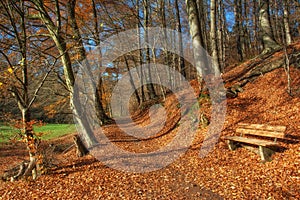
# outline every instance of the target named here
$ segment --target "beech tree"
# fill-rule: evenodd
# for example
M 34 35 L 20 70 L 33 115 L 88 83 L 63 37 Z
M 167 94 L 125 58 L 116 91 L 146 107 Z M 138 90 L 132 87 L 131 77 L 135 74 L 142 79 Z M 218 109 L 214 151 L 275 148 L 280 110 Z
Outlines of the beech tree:
M 286 0 L 284 0 L 283 10 L 284 14 L 283 19 L 284 29 L 286 44 L 289 45 L 292 43 L 292 39 L 290 31 L 289 13 L 289 8 L 288 1 Z
M 270 14 L 269 10 L 270 8 L 269 4 L 269 0 L 260 0 L 259 3 L 260 8 L 259 9 L 259 20 L 261 35 L 264 48 L 263 52 L 261 53 L 267 53 L 281 46 L 275 41 L 275 39 L 271 25 L 270 20 Z
M 39 164 L 38 149 L 39 141 L 33 129 L 34 120 L 32 122 L 31 109 L 36 100 L 39 93 L 58 58 L 49 57 L 44 49 L 37 44 L 44 41 L 47 36 L 35 32 L 33 27 L 30 26 L 26 17 L 28 12 L 24 1 L 1 1 L 0 4 L 2 26 L 0 26 L 1 38 L 2 41 L 0 47 L 1 63 L 7 65 L 6 70 L 1 75 L 0 90 L 5 90 L 10 92 L 14 98 L 21 115 L 21 123 L 15 125 L 21 129 L 21 135 L 27 146 L 27 149 L 29 153 L 29 163 L 22 163 L 19 172 L 12 178 L 16 179 L 22 176 L 32 176 L 33 180 L 37 178 L 40 169 Z
M 218 48 L 217 31 L 217 9 L 216 0 L 211 0 L 210 9 L 211 7 L 210 11 L 211 15 L 210 16 L 210 36 L 211 42 L 210 40 L 212 52 L 213 65 L 214 63 L 215 68 L 220 69 L 219 57 L 218 52 L 219 54 Z
M 47 29 L 51 38 L 54 42 L 60 55 L 63 68 L 66 85 L 68 89 L 70 98 L 70 106 L 76 118 L 78 124 L 81 126 L 83 134 L 86 136 L 86 142 L 89 148 L 90 147 L 98 143 L 95 137 L 92 133 L 92 129 L 88 123 L 87 117 L 83 108 L 73 102 L 77 98 L 79 98 L 78 94 L 75 89 L 75 75 L 72 64 L 70 54 L 67 48 L 67 42 L 64 34 L 62 31 L 62 19 L 59 1 L 57 0 L 54 1 L 54 5 L 52 5 L 55 9 L 54 13 L 45 6 L 45 2 L 42 0 L 31 0 L 37 13 L 34 17 L 42 22 Z M 73 30 L 78 28 L 73 20 Z M 69 8 L 74 2 L 70 1 Z M 56 17 L 54 21 L 52 16 Z M 79 37 L 79 35 L 75 35 L 75 37 Z M 80 52 L 83 54 L 80 56 L 83 56 L 84 52 Z

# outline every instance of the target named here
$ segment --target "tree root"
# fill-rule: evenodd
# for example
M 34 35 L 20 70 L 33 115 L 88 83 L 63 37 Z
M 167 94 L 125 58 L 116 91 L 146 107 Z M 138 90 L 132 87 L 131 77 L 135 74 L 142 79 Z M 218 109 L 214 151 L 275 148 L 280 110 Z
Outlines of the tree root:
M 10 169 L 6 170 L 4 174 L 2 175 L 1 179 L 4 181 L 12 181 L 17 180 L 24 176 L 25 172 L 28 167 L 29 163 L 29 161 L 22 161 L 21 163 L 15 166 Z

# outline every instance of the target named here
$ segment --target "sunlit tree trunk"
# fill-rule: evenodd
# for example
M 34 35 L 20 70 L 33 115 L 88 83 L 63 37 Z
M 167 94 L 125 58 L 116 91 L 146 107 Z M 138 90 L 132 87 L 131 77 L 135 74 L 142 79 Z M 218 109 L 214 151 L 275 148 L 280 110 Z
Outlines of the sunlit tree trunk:
M 62 64 L 67 87 L 69 92 L 70 102 L 70 107 L 78 124 L 80 125 L 82 133 L 85 137 L 86 142 L 89 148 L 93 146 L 93 145 L 97 144 L 97 140 L 94 135 L 92 129 L 89 124 L 87 119 L 87 115 L 84 110 L 80 105 L 75 104 L 75 98 L 79 98 L 79 94 L 75 90 L 74 85 L 75 87 L 75 78 L 70 56 L 67 50 L 66 41 L 62 34 L 60 24 L 62 23 L 54 23 L 51 18 L 45 7 L 43 0 L 32 0 L 35 6 L 35 7 L 39 14 L 40 19 L 48 30 L 50 36 L 53 40 L 61 57 Z M 56 16 L 58 22 L 61 16 Z
M 217 17 L 218 15 L 218 24 L 217 35 L 218 39 L 219 53 L 218 52 L 219 59 L 220 71 L 223 72 L 224 72 L 225 65 L 226 59 L 225 50 L 226 52 L 226 36 L 227 32 L 226 23 L 226 18 L 224 5 L 222 1 L 223 0 L 218 0 L 218 3 L 219 7 Z
M 159 15 L 161 19 L 161 26 L 163 29 L 162 31 L 164 43 L 165 48 L 165 50 L 168 45 L 167 30 L 166 31 L 167 26 L 166 17 L 165 0 L 160 0 L 159 6 L 158 10 L 160 11 L 160 15 Z M 171 68 L 171 65 L 175 63 L 173 63 L 171 62 L 171 58 L 170 53 L 166 50 L 163 53 L 164 57 L 164 64 L 170 67 L 167 69 L 172 69 Z M 169 70 L 168 73 L 168 81 L 170 85 L 173 85 L 174 80 L 173 79 L 172 75 Z M 152 50 L 153 54 L 155 54 L 155 49 Z M 155 55 L 152 56 L 156 57 Z
M 181 33 L 178 35 L 179 51 L 181 56 L 183 56 L 183 38 L 181 32 L 182 32 L 182 28 L 181 21 L 179 5 L 178 0 L 175 0 L 176 17 L 177 24 L 176 27 L 177 32 Z M 179 57 L 178 63 L 179 67 L 179 70 L 184 77 L 187 75 L 185 67 L 185 63 L 182 57 Z
M 207 27 L 206 29 L 208 18 L 208 10 L 207 5 L 205 5 L 203 0 L 198 0 L 196 1 L 197 5 L 199 18 L 199 22 L 201 27 L 201 32 L 203 40 L 203 47 L 205 50 L 209 50 L 208 45 L 209 47 L 209 44 L 207 32 Z
M 292 39 L 290 31 L 289 15 L 289 10 L 288 1 L 286 0 L 284 0 L 284 6 L 283 4 L 284 14 L 283 18 L 284 26 L 284 31 L 286 43 L 288 45 L 292 43 Z
M 218 46 L 217 29 L 217 11 L 216 0 L 211 0 L 210 8 L 211 10 L 211 14 L 210 31 L 211 44 L 212 56 L 213 64 L 215 68 L 219 70 L 220 68 L 218 50 Z
M 143 52 L 141 48 L 141 33 L 140 31 L 142 27 L 142 20 L 140 14 L 140 9 L 141 5 L 140 0 L 137 0 L 136 2 L 136 6 L 137 24 L 137 29 L 138 47 L 139 61 L 139 65 L 142 66 L 143 64 Z M 141 102 L 145 102 L 146 100 L 145 89 L 146 87 L 144 85 L 144 73 L 142 69 L 142 67 L 139 74 L 139 76 L 141 83 L 140 92 L 141 90 Z
M 206 54 L 202 48 L 203 48 L 204 42 L 201 32 L 202 32 L 200 23 L 199 19 L 199 15 L 197 5 L 195 0 L 186 0 L 186 6 L 188 17 L 189 24 L 190 28 L 190 32 L 192 40 L 193 49 L 195 64 L 195 66 L 197 70 L 200 74 L 198 76 L 198 80 L 201 84 L 203 76 L 206 70 L 207 65 Z
M 91 72 L 89 69 L 91 68 L 86 56 L 86 51 L 84 47 L 83 42 L 76 19 L 75 8 L 76 4 L 76 0 L 69 0 L 67 5 L 68 9 L 68 13 L 70 17 L 70 24 L 72 28 L 73 33 L 73 37 L 77 44 L 76 46 L 76 50 L 80 56 L 79 61 L 80 61 L 84 62 L 85 66 L 89 68 L 87 71 Z M 96 89 L 97 90 L 96 94 L 96 97 L 95 106 L 97 110 L 97 115 L 99 119 L 100 124 L 102 125 L 107 123 L 111 121 L 111 120 L 107 115 L 105 112 L 101 99 L 102 99 L 102 91 L 101 93 L 102 87 L 102 80 L 101 75 L 99 79 L 94 81 L 98 82 Z M 99 35 L 96 35 L 96 45 L 100 45 L 100 38 L 99 34 L 98 25 L 97 26 L 95 22 L 95 26 L 94 28 L 98 30 L 93 30 Z M 97 15 L 96 17 L 94 12 L 94 20 L 97 20 Z M 93 8 L 94 11 L 97 8 Z M 91 75 L 89 76 L 93 77 L 92 73 Z
M 15 42 L 15 47 L 19 56 L 19 65 L 21 73 L 19 75 L 13 71 L 15 67 L 12 64 L 10 56 L 11 52 L 9 54 L 5 54 L 4 51 L 0 50 L 1 54 L 3 55 L 9 66 L 12 71 L 11 74 L 18 82 L 9 89 L 16 101 L 19 110 L 21 114 L 21 122 L 20 126 L 23 138 L 25 140 L 29 156 L 30 161 L 27 167 L 23 172 L 18 174 L 17 177 L 12 178 L 19 178 L 19 176 L 32 176 L 33 179 L 36 179 L 38 174 L 37 173 L 38 168 L 37 159 L 37 147 L 38 143 L 34 136 L 33 128 L 31 122 L 31 107 L 36 98 L 35 96 L 30 99 L 29 94 L 29 64 L 28 55 L 29 51 L 28 46 L 29 48 L 28 33 L 28 27 L 26 21 L 25 15 L 26 15 L 25 11 L 26 9 L 23 1 L 19 2 L 2 1 L 0 4 L 5 16 L 7 17 L 9 24 L 12 28 L 10 31 L 10 36 L 14 36 Z M 39 89 L 37 89 L 36 96 L 37 94 Z
M 146 53 L 145 51 L 146 60 L 148 67 L 148 76 L 146 77 L 148 84 L 147 83 L 147 88 L 149 93 L 149 97 L 150 99 L 154 99 L 156 96 L 156 94 L 154 86 L 152 82 L 152 76 L 150 66 L 151 61 L 150 48 L 148 47 L 146 47 Z M 144 11 L 144 35 L 145 43 L 148 44 L 149 42 L 149 28 L 150 22 L 149 24 L 150 8 L 150 4 L 149 0 L 143 0 L 144 7 L 143 5 Z
M 260 0 L 259 3 L 260 8 L 259 9 L 259 21 L 261 34 L 263 45 L 264 51 L 263 49 L 263 54 L 271 51 L 279 47 L 278 43 L 275 40 L 270 21 L 269 4 L 269 0 Z

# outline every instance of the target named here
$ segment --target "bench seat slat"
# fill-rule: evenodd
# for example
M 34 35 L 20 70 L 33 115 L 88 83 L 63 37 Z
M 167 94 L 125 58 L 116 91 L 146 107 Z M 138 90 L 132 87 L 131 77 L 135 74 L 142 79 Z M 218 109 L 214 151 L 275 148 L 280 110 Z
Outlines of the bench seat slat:
M 283 132 L 274 131 L 262 130 L 247 129 L 243 128 L 237 128 L 236 131 L 238 133 L 246 134 L 250 135 L 254 135 L 267 137 L 278 138 L 283 138 L 285 137 L 285 133 Z
M 248 138 L 237 136 L 225 136 L 224 139 L 229 140 L 245 143 L 261 146 L 265 147 L 272 146 L 278 146 L 278 143 L 277 143 L 270 141 L 263 140 L 259 139 L 252 138 Z
M 241 128 L 250 129 L 261 130 L 270 131 L 281 132 L 285 132 L 286 130 L 286 126 L 278 126 L 280 125 L 274 126 L 262 124 L 250 124 L 244 123 L 240 123 L 237 125 Z

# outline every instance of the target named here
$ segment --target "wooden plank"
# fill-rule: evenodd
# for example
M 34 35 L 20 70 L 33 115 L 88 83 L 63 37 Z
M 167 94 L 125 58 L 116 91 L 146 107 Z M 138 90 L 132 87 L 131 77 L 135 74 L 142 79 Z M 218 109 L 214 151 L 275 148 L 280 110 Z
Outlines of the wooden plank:
M 244 143 L 256 145 L 265 147 L 270 146 L 279 146 L 278 143 L 273 142 L 259 139 L 252 138 L 248 138 L 236 136 L 225 136 L 224 139 L 226 140 L 230 140 L 239 142 Z
M 263 130 L 270 131 L 281 132 L 285 132 L 286 130 L 286 126 L 281 126 L 277 125 L 275 126 L 263 124 L 253 124 L 243 123 L 239 123 L 238 126 L 240 128 L 250 129 Z
M 237 128 L 236 131 L 238 133 L 246 134 L 250 135 L 254 135 L 267 137 L 276 138 L 283 138 L 285 137 L 285 133 L 283 132 L 271 131 L 263 130 L 247 129 L 241 128 Z

